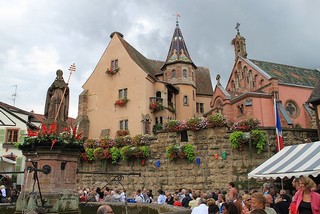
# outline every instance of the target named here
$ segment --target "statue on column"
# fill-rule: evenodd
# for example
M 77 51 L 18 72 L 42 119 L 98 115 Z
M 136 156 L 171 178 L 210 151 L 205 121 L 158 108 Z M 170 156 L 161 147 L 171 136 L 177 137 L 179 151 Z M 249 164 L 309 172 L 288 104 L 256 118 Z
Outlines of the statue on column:
M 55 80 L 49 88 L 47 92 L 47 94 L 44 114 L 46 119 L 45 122 L 46 125 L 51 125 L 52 123 L 56 123 L 58 127 L 58 131 L 61 132 L 67 125 L 66 120 L 67 122 L 68 117 L 69 103 L 69 89 L 68 84 L 64 81 L 63 76 L 63 71 L 61 70 L 57 70 L 56 75 L 57 75 Z

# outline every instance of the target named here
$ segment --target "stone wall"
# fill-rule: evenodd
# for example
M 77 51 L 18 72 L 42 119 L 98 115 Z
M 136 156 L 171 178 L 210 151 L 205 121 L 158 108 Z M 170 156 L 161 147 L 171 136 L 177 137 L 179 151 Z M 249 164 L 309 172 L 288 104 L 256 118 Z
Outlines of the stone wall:
M 233 150 L 230 146 L 228 139 L 231 132 L 223 128 L 213 128 L 194 132 L 188 130 L 188 142 L 194 145 L 196 157 L 200 157 L 201 161 L 199 166 L 194 162 L 190 163 L 185 159 L 181 159 L 170 161 L 165 158 L 166 147 L 175 143 L 184 144 L 180 140 L 180 134 L 175 132 L 163 133 L 159 133 L 157 139 L 150 141 L 151 155 L 147 160 L 144 166 L 141 165 L 141 160 L 135 160 L 126 162 L 122 161 L 116 164 L 97 162 L 87 163 L 89 162 L 80 163 L 79 171 L 116 172 L 141 172 L 141 176 L 125 175 L 122 184 L 127 189 L 128 197 L 132 196 L 137 189 L 147 188 L 153 190 L 154 194 L 158 196 L 157 191 L 160 187 L 167 192 L 173 192 L 181 187 L 188 188 L 195 190 L 211 191 L 216 188 L 226 189 L 227 184 L 231 181 L 235 182 L 241 189 L 254 181 L 248 181 L 247 174 L 253 169 L 258 166 L 275 153 L 275 130 L 266 128 L 262 129 L 267 132 L 268 140 L 268 145 L 266 145 L 263 153 L 257 154 L 255 148 L 244 147 L 244 151 Z M 314 141 L 317 140 L 317 132 L 313 129 L 283 129 L 284 146 Z M 103 187 L 115 176 L 107 175 L 102 175 L 78 174 L 77 182 L 79 188 L 88 187 Z M 226 160 L 222 159 L 221 155 L 224 150 L 227 154 Z M 121 188 L 117 183 L 112 183 L 107 186 Z M 160 167 L 156 167 L 155 161 L 160 160 Z M 215 158 L 215 154 L 218 154 L 218 159 Z

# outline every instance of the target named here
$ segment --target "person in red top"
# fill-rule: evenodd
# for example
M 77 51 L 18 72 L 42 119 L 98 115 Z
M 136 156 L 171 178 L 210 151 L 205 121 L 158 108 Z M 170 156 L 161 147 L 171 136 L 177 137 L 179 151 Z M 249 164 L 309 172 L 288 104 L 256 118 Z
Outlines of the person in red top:
M 178 196 L 174 196 L 174 201 L 173 206 L 177 206 L 182 207 L 182 203 L 179 201 L 179 197 Z
M 296 193 L 293 198 L 293 200 L 291 204 L 290 203 L 290 208 L 291 214 L 308 213 L 316 214 L 320 214 L 320 194 L 317 193 L 312 190 L 316 187 L 316 185 L 312 179 L 308 177 L 302 176 L 299 178 L 299 182 L 300 188 Z

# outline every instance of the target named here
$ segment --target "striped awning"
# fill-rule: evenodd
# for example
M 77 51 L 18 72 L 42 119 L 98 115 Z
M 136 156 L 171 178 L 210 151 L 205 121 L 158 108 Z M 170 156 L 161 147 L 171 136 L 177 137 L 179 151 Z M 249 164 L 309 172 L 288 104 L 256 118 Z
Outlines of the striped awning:
M 286 177 L 290 178 L 293 176 L 298 177 L 302 175 L 311 175 L 316 176 L 320 174 L 320 141 L 315 142 L 284 147 L 281 151 L 277 153 L 259 166 L 248 174 L 248 178 L 281 178 Z

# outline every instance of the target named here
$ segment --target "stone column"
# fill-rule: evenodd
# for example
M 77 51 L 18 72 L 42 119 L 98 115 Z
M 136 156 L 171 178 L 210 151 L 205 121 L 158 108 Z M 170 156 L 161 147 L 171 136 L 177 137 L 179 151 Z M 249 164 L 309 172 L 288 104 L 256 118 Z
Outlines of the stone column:
M 66 213 L 71 214 L 79 213 L 79 199 L 76 187 L 76 176 L 80 152 L 78 148 L 57 148 L 50 150 L 50 147 L 42 148 L 37 144 L 37 148 L 31 150 L 29 149 L 23 149 L 23 153 L 26 157 L 25 178 L 21 193 L 17 202 L 16 210 L 15 214 L 33 210 L 38 207 L 42 207 L 42 203 L 40 199 L 40 192 L 41 191 L 44 207 L 47 211 L 47 213 L 66 214 Z M 39 191 L 38 183 L 34 181 L 36 180 L 34 174 L 37 174 L 40 187 Z M 41 170 L 47 171 L 43 173 Z

